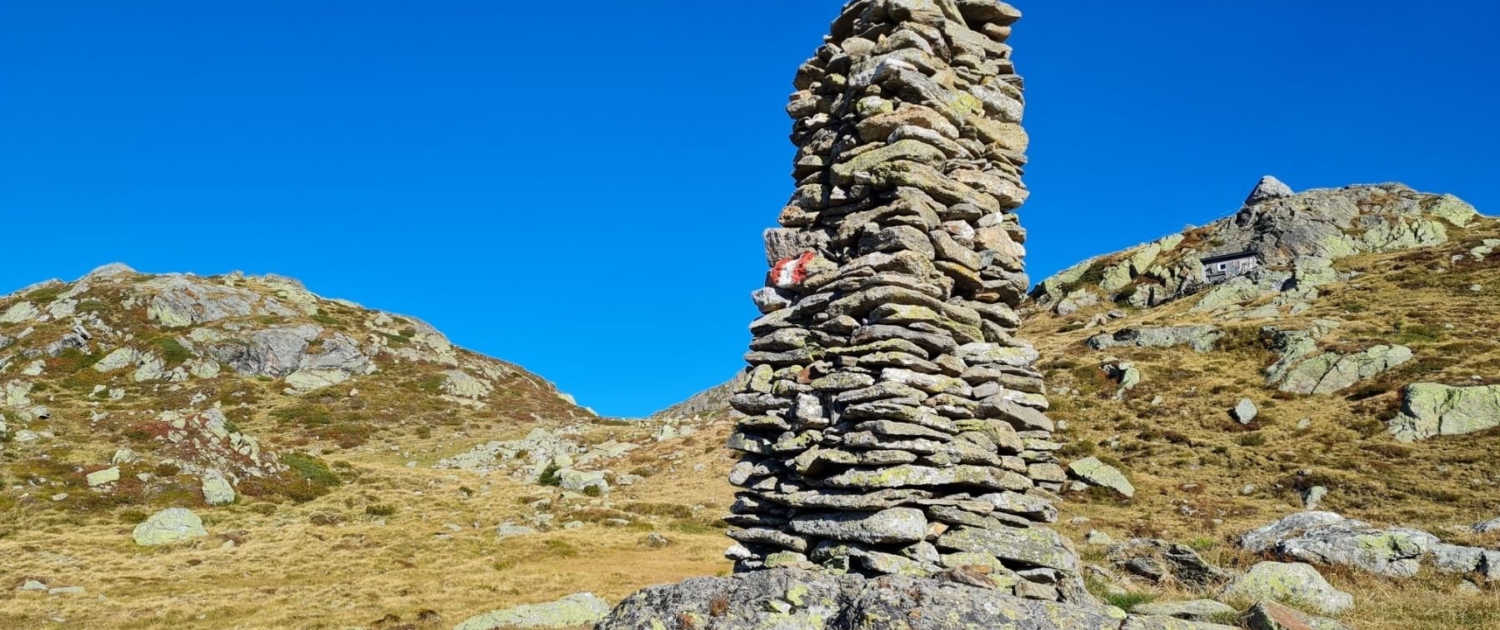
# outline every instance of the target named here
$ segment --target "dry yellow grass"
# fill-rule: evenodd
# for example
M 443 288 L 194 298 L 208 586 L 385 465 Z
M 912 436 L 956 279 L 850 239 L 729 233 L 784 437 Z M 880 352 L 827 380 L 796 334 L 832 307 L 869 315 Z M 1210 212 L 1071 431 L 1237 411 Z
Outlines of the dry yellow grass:
M 390 614 L 412 621 L 425 609 L 440 613 L 447 628 L 470 616 L 513 605 L 546 601 L 586 590 L 615 601 L 644 586 L 727 571 L 721 555 L 726 543 L 720 530 L 698 526 L 694 519 L 640 516 L 632 526 L 611 527 L 591 522 L 581 529 L 499 539 L 493 528 L 502 521 L 522 519 L 524 499 L 559 498 L 555 490 L 469 473 L 406 467 L 395 462 L 354 462 L 359 480 L 315 501 L 263 516 L 244 506 L 200 511 L 212 536 L 196 542 L 161 548 L 138 548 L 129 540 L 130 525 L 109 523 L 105 517 L 84 525 L 55 525 L 39 530 L 23 529 L 0 542 L 8 588 L 0 596 L 0 628 L 115 628 L 133 630 L 193 628 L 366 628 Z M 84 596 L 52 596 L 14 591 L 21 580 L 34 578 L 56 586 L 85 586 Z M 650 549 L 642 544 L 645 535 L 658 529 L 676 544 L 665 549 Z M 617 505 L 660 498 L 653 491 L 639 497 L 624 489 L 611 499 Z M 392 506 L 396 512 L 382 523 L 364 512 L 366 505 Z M 345 518 L 341 525 L 313 525 L 314 513 Z M 584 510 L 604 500 L 580 500 L 576 509 Z M 471 499 L 461 488 L 478 490 Z M 573 510 L 559 508 L 560 520 Z M 241 542 L 226 549 L 227 539 Z
M 1455 543 L 1496 545 L 1500 537 L 1478 537 L 1456 529 L 1500 516 L 1500 431 L 1402 445 L 1387 434 L 1385 424 L 1397 411 L 1401 387 L 1409 383 L 1500 384 L 1500 302 L 1500 260 L 1450 262 L 1481 239 L 1500 236 L 1500 225 L 1487 220 L 1446 247 L 1349 259 L 1339 268 L 1362 273 L 1351 281 L 1326 287 L 1310 312 L 1294 318 L 1237 322 L 1190 312 L 1192 300 L 1139 312 L 1103 328 L 1083 330 L 1076 324 L 1114 306 L 1106 305 L 1066 318 L 1039 314 L 1028 321 L 1022 335 L 1037 342 L 1050 387 L 1082 390 L 1079 396 L 1053 395 L 1053 418 L 1067 422 L 1068 457 L 1092 454 L 1120 465 L 1139 489 L 1134 501 L 1098 495 L 1073 495 L 1063 507 L 1063 521 L 1083 515 L 1090 523 L 1067 528 L 1076 540 L 1093 528 L 1116 536 L 1155 536 L 1212 549 L 1227 549 L 1238 534 L 1302 509 L 1299 490 L 1319 484 L 1332 490 L 1322 508 L 1382 525 L 1419 527 Z M 1417 359 L 1390 374 L 1331 396 L 1293 396 L 1267 388 L 1262 370 L 1276 357 L 1258 341 L 1263 325 L 1299 330 L 1321 317 L 1345 322 L 1330 337 L 1330 349 L 1359 349 L 1380 343 L 1409 345 Z M 1418 630 L 1500 628 L 1500 589 L 1487 585 L 1481 594 L 1459 594 L 1459 577 L 1426 575 L 1403 583 L 1330 570 L 1332 581 L 1355 594 L 1360 606 L 1347 620 L 1359 628 Z M 1133 326 L 1175 326 L 1213 323 L 1230 332 L 1218 352 L 1198 354 L 1188 349 L 1115 348 L 1097 353 L 1082 344 L 1091 335 Z M 1135 362 L 1146 380 L 1122 400 L 1112 400 L 1116 388 L 1097 367 L 1108 356 Z M 1261 406 L 1261 418 L 1247 430 L 1226 413 L 1246 396 Z M 1237 566 L 1254 560 L 1230 555 L 1225 560 Z M 1313 419 L 1310 430 L 1297 429 L 1302 418 Z

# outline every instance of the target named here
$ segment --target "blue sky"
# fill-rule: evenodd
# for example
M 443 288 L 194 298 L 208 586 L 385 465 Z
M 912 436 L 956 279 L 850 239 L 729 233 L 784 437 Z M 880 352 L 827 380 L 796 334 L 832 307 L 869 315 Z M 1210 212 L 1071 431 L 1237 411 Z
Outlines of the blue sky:
M 74 278 L 105 262 L 122 261 L 144 271 L 277 273 L 302 279 L 315 292 L 424 318 L 465 346 L 522 364 L 607 415 L 643 415 L 724 380 L 740 366 L 754 311 L 747 296 L 764 278 L 759 231 L 771 225 L 791 189 L 789 123 L 782 112 L 794 70 L 815 49 L 841 1 L 771 0 L 750 4 L 692 2 L 397 2 L 392 0 L 0 2 L 0 293 L 51 277 Z M 1464 197 L 1488 214 L 1500 213 L 1497 101 L 1500 4 L 1473 0 L 1260 2 L 1041 0 L 1016 3 L 1027 15 L 1012 42 L 1029 85 L 1033 199 L 1023 210 L 1035 279 L 1091 255 L 1112 251 L 1233 212 L 1260 174 L 1274 173 L 1297 189 L 1391 180 Z

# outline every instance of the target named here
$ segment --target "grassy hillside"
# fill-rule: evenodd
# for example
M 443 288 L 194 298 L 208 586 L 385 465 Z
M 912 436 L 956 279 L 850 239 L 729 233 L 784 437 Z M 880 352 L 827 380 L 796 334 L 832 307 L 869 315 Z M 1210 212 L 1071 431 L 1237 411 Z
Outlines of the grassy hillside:
M 319 628 L 394 627 L 390 615 L 427 627 L 452 627 L 464 618 L 497 608 L 587 590 L 615 599 L 647 584 L 722 570 L 723 537 L 715 522 L 728 500 L 694 502 L 693 497 L 728 497 L 722 438 L 709 431 L 657 441 L 664 423 L 598 420 L 542 379 L 515 366 L 453 347 L 436 331 L 418 321 L 315 296 L 281 278 L 152 276 L 108 268 L 76 283 L 47 283 L 0 299 L 0 506 L 0 628 Z M 577 467 L 637 475 L 640 481 L 598 497 L 539 484 L 523 471 L 437 470 L 437 462 L 495 440 L 519 439 L 540 427 L 584 448 L 610 442 L 642 445 L 637 450 Z M 167 507 L 188 507 L 202 517 L 211 536 L 169 547 L 138 547 L 131 530 L 148 515 Z M 207 506 L 201 480 L 215 471 L 229 477 L 238 495 L 229 505 Z M 33 579 L 52 588 L 83 587 L 84 595 L 18 591 Z M 537 533 L 501 539 L 496 527 L 505 523 L 527 524 Z M 644 537 L 657 530 L 673 541 L 667 552 L 643 545 Z M 91 487 L 88 474 L 117 468 L 120 480 Z M 252 443 L 253 457 L 237 451 Z

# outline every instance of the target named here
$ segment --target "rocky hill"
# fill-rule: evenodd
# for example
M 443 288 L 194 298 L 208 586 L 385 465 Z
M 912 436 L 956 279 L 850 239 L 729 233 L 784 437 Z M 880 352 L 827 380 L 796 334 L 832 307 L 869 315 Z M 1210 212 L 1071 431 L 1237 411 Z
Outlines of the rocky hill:
M 1488 331 L 1500 329 L 1500 224 L 1452 196 L 1421 193 L 1396 183 L 1297 193 L 1268 178 L 1234 216 L 1128 250 L 1091 259 L 1037 285 L 1019 336 L 1036 342 L 1071 483 L 1059 503 L 1061 529 L 1080 545 L 1094 591 L 1115 604 L 1196 619 L 1223 618 L 1226 606 L 1200 602 L 1197 614 L 1174 605 L 1145 606 L 1150 599 L 1220 599 L 1243 611 L 1250 603 L 1225 585 L 1259 579 L 1263 560 L 1310 563 L 1346 592 L 1325 589 L 1325 611 L 1356 628 L 1484 628 L 1500 622 L 1500 602 L 1489 585 L 1500 576 L 1499 473 L 1492 454 L 1500 445 L 1500 345 Z M 707 394 L 692 405 L 697 413 L 712 413 L 715 396 Z M 1254 261 L 1220 273 L 1217 261 Z
M 145 275 L 113 264 L 72 282 L 46 282 L 0 297 L 0 628 L 451 628 L 462 619 L 541 596 L 560 596 L 587 589 L 617 600 L 628 592 L 684 573 L 713 573 L 723 566 L 717 508 L 699 503 L 728 495 L 729 458 L 711 420 L 660 418 L 654 422 L 600 419 L 550 384 L 514 365 L 455 347 L 438 331 L 416 319 L 315 296 L 293 279 L 238 275 Z M 630 571 L 598 571 L 595 561 L 616 562 Z M 675 554 L 650 557 L 661 544 Z

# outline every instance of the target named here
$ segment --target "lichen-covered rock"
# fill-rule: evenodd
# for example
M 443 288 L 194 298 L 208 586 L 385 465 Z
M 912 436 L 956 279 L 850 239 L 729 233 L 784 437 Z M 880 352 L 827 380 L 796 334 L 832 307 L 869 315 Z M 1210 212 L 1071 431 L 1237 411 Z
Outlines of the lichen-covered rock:
M 156 546 L 176 543 L 197 538 L 206 537 L 208 533 L 199 517 L 185 508 L 172 508 L 156 513 L 138 525 L 133 532 L 133 539 L 138 546 Z
M 1092 485 L 1111 489 L 1128 498 L 1133 498 L 1135 494 L 1135 488 L 1125 476 L 1117 469 L 1101 461 L 1094 456 L 1069 464 L 1068 471 L 1074 477 Z
M 1401 413 L 1390 422 L 1390 431 L 1399 441 L 1410 442 L 1440 436 L 1449 436 L 1469 434 L 1500 426 L 1500 386 L 1456 387 L 1438 384 L 1413 384 L 1404 389 Z
M 1280 391 L 1306 395 L 1336 393 L 1391 370 L 1412 360 L 1414 355 L 1410 348 L 1403 346 L 1377 345 L 1360 352 L 1345 354 L 1331 352 L 1316 355 L 1279 372 L 1271 384 L 1277 386 Z
M 1160 602 L 1137 605 L 1130 611 L 1134 614 L 1148 616 L 1169 617 L 1192 621 L 1203 621 L 1220 620 L 1233 617 L 1238 612 L 1235 608 L 1214 600 L 1193 600 L 1174 602 Z
M 1212 351 L 1224 334 L 1221 330 L 1213 326 L 1182 326 L 1184 327 L 1127 328 L 1112 334 L 1103 334 L 1090 338 L 1086 343 L 1094 350 L 1104 350 L 1118 346 L 1150 348 L 1165 348 L 1179 346 L 1188 346 L 1199 353 Z
M 1325 614 L 1340 614 L 1354 607 L 1353 595 L 1333 588 L 1312 565 L 1299 563 L 1291 564 L 1272 562 L 1263 562 L 1256 565 L 1229 585 L 1222 594 L 1223 598 L 1261 599 L 1302 604 L 1313 607 Z
M 1184 619 L 1167 616 L 1132 616 L 1126 620 L 1120 630 L 1238 630 L 1234 627 L 1214 623 Z
M 695 629 L 700 630 L 810 630 L 906 628 L 910 630 L 965 630 L 973 628 L 1005 628 L 1013 630 L 1118 630 L 1121 621 L 1100 609 L 1024 599 L 993 590 L 941 580 L 891 576 L 869 579 L 856 575 L 834 576 L 825 573 L 786 569 L 749 572 L 726 578 L 697 578 L 673 585 L 648 588 L 626 599 L 597 626 L 597 630 Z
M 1250 630 L 1349 630 L 1346 626 L 1334 620 L 1310 615 L 1272 601 L 1260 601 L 1242 616 L 1242 623 Z
M 473 617 L 458 625 L 454 630 L 504 630 L 516 628 L 569 628 L 594 624 L 609 614 L 610 609 L 607 603 L 591 593 L 571 595 L 551 603 L 527 605 L 491 612 Z
M 1111 563 L 1128 574 L 1156 583 L 1176 583 L 1200 589 L 1214 588 L 1232 579 L 1235 575 L 1206 561 L 1194 550 L 1184 545 L 1156 539 L 1134 539 L 1126 542 L 1109 546 L 1106 556 Z

